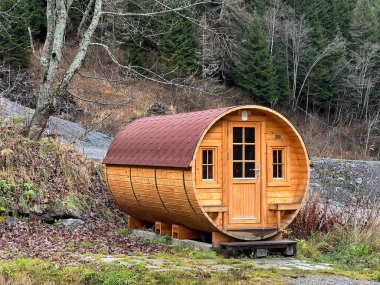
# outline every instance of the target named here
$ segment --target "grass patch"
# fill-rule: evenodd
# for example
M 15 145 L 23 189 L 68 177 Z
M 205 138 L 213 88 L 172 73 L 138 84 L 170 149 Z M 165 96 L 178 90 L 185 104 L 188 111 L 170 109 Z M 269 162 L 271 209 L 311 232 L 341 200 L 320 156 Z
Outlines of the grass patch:
M 298 240 L 298 250 L 297 257 L 304 258 L 320 263 L 327 263 L 334 267 L 334 274 L 341 275 L 356 279 L 366 279 L 380 281 L 380 238 L 377 233 L 380 232 L 371 227 L 359 229 L 352 229 L 348 230 L 345 228 L 337 225 L 327 233 L 317 232 L 312 234 L 309 238 Z M 331 274 L 331 271 L 322 271 L 319 273 Z
M 133 230 L 132 228 L 126 227 L 121 227 L 117 229 L 116 232 L 118 235 L 124 237 L 129 235 L 132 234 Z
M 46 284 L 105 284 L 109 285 L 124 284 L 166 284 L 170 285 L 185 284 L 206 284 L 210 285 L 229 284 L 263 284 L 263 281 L 268 280 L 268 284 L 280 284 L 283 277 L 283 273 L 279 271 L 265 270 L 258 270 L 222 272 L 211 273 L 207 271 L 198 269 L 190 270 L 183 270 L 173 269 L 169 271 L 156 271 L 146 269 L 145 263 L 137 263 L 132 266 L 124 264 L 93 264 L 64 266 L 56 265 L 51 262 L 38 259 L 19 259 L 8 261 L 0 261 L 0 284 L 17 284 L 21 285 Z
M 92 247 L 94 244 L 91 242 L 82 242 L 81 245 L 85 247 Z

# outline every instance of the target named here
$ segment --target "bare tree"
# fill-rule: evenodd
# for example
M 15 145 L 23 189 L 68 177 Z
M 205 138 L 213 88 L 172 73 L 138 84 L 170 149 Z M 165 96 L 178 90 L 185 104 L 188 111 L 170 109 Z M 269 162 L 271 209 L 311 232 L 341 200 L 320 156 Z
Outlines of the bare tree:
M 65 33 L 67 28 L 69 11 L 72 7 L 74 0 L 47 0 L 47 31 L 46 40 L 41 54 L 40 61 L 42 72 L 42 80 L 40 86 L 37 106 L 28 129 L 28 137 L 33 140 L 38 140 L 42 135 L 47 125 L 49 118 L 57 110 L 59 98 L 67 92 L 67 88 L 74 75 L 78 72 L 85 58 L 92 39 L 100 21 L 102 15 L 105 16 L 109 15 L 121 17 L 133 17 L 137 16 L 146 17 L 153 17 L 160 14 L 171 12 L 178 13 L 183 10 L 194 6 L 210 2 L 208 1 L 200 1 L 190 2 L 180 7 L 174 7 L 166 2 L 155 1 L 154 10 L 141 13 L 134 13 L 124 12 L 117 9 L 112 9 L 120 1 L 112 0 L 99 0 L 89 1 L 85 11 L 79 28 L 77 33 L 80 37 L 76 53 L 68 68 L 62 72 L 58 69 L 62 66 L 62 51 L 65 44 Z M 110 9 L 102 9 L 106 3 Z M 86 27 L 87 21 L 89 23 Z
M 367 121 L 369 117 L 370 104 L 371 98 L 371 94 L 377 82 L 377 80 L 375 72 L 375 68 L 377 64 L 377 57 L 380 50 L 380 45 L 377 43 L 369 43 L 367 42 L 362 45 L 357 52 L 354 53 L 352 62 L 351 63 L 351 69 L 352 71 L 349 77 L 350 80 L 348 82 L 352 88 L 359 98 L 360 99 L 355 101 L 359 102 L 360 115 Z
M 374 148 L 375 144 L 375 140 L 379 141 L 380 139 L 380 106 L 378 106 L 377 110 L 367 119 L 366 130 L 365 138 L 364 155 L 367 155 L 371 149 L 372 148 Z M 370 147 L 370 143 L 372 139 L 373 141 L 373 147 Z M 372 134 L 375 133 L 373 137 Z
M 319 53 L 318 53 L 316 57 L 308 69 L 302 83 L 297 96 L 294 102 L 293 103 L 293 109 L 295 110 L 296 108 L 301 95 L 306 82 L 308 79 L 311 73 L 317 64 L 322 60 L 326 58 L 334 53 L 339 50 L 345 47 L 346 43 L 343 39 L 337 37 L 329 44 Z
M 294 102 L 296 98 L 297 90 L 297 83 L 299 75 L 299 70 L 300 62 L 310 46 L 309 35 L 312 29 L 308 27 L 306 22 L 304 16 L 301 16 L 299 20 L 297 19 L 287 19 L 282 25 L 282 38 L 284 42 L 287 46 L 286 51 L 291 53 L 291 61 L 292 65 L 291 72 L 292 83 L 291 92 L 292 95 L 290 99 Z
M 94 7 L 93 15 L 90 23 L 83 35 L 81 39 L 75 56 L 72 62 L 66 71 L 61 75 L 58 71 L 62 58 L 62 51 L 64 44 L 66 27 L 68 18 L 68 14 L 74 0 L 63 1 L 65 0 L 47 0 L 47 34 L 45 43 L 40 58 L 40 64 L 43 72 L 42 81 L 40 85 L 38 100 L 36 109 L 31 121 L 28 132 L 28 137 L 33 140 L 38 140 L 41 136 L 46 127 L 49 118 L 55 111 L 57 107 L 58 98 L 65 92 L 68 85 L 75 73 L 79 70 L 86 55 L 87 50 L 100 19 L 102 8 L 102 0 L 96 0 Z
M 201 70 L 201 78 L 203 79 L 210 78 L 214 77 L 219 70 L 219 66 L 216 53 L 215 55 L 215 44 L 214 40 L 215 32 L 208 23 L 207 18 L 207 14 L 204 12 L 200 19 L 200 23 L 201 25 L 198 29 L 198 35 L 199 47 L 196 53 L 197 62 Z
M 250 21 L 252 16 L 246 11 L 243 0 L 223 0 L 219 5 L 207 12 L 207 18 L 210 24 L 209 27 L 212 31 L 211 32 L 213 44 L 215 51 L 216 58 L 219 63 L 219 72 L 222 79 L 229 79 L 239 58 L 239 47 L 244 35 L 244 30 Z
M 270 0 L 269 3 L 270 7 L 264 14 L 264 22 L 267 28 L 269 37 L 270 48 L 270 52 L 271 56 L 273 55 L 273 51 L 275 42 L 275 38 L 278 36 L 281 25 L 286 15 L 288 15 L 291 13 L 290 9 L 283 4 L 281 0 Z

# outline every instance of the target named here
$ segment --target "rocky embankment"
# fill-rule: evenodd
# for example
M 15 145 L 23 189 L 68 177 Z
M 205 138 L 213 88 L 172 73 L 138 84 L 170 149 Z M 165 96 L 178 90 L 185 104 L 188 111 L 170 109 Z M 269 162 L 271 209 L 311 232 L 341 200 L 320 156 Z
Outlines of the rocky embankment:
M 79 152 L 92 159 L 100 160 L 104 157 L 109 145 L 112 141 L 112 138 L 102 133 L 85 128 L 78 124 L 52 116 L 49 121 L 47 130 L 45 131 L 45 135 L 59 138 L 63 142 L 70 144 Z M 0 119 L 7 120 L 19 121 L 24 122 L 30 120 L 34 110 L 21 105 L 4 98 L 0 98 Z
M 379 204 L 380 198 L 380 161 L 341 160 L 337 159 L 325 159 L 312 157 L 311 160 L 311 168 L 310 193 L 320 193 L 322 198 L 342 203 L 346 205 L 350 203 L 363 206 Z

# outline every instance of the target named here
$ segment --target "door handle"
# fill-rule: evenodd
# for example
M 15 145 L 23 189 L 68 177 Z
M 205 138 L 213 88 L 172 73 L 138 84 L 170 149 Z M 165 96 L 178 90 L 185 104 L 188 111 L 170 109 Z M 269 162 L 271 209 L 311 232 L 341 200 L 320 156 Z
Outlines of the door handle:
M 260 166 L 258 164 L 255 169 L 253 169 L 255 172 L 255 176 L 256 178 L 259 177 L 260 170 Z
M 259 165 L 255 167 L 257 168 L 249 169 L 249 171 L 255 171 L 255 177 L 258 177 L 258 175 L 260 171 L 260 166 Z

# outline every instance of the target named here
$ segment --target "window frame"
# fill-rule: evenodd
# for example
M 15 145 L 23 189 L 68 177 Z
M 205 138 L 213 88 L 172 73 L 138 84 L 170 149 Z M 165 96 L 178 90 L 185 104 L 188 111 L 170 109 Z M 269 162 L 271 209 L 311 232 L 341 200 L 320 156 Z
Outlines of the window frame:
M 282 147 L 273 147 L 272 150 L 272 163 L 271 161 L 272 173 L 271 178 L 274 180 L 285 180 L 286 178 L 286 173 L 287 167 L 285 157 L 286 159 L 286 152 L 285 154 L 286 149 Z M 274 166 L 277 166 L 277 174 L 279 174 L 279 165 L 282 169 L 281 170 L 282 177 L 274 177 L 274 171 L 273 173 Z M 277 152 L 277 160 L 275 163 L 274 160 L 274 152 Z M 281 162 L 278 161 L 278 156 L 279 152 L 281 152 Z
M 222 186 L 219 182 L 220 177 L 219 170 L 220 172 L 219 150 L 220 146 L 215 146 L 215 144 L 206 144 L 204 145 L 199 147 L 198 154 L 196 160 L 196 172 L 195 176 L 196 180 L 196 187 L 199 188 L 219 188 Z M 202 169 L 203 163 L 202 158 L 203 150 L 213 150 L 213 166 L 214 164 L 213 171 L 213 179 L 202 179 Z
M 283 144 L 284 143 L 278 142 L 271 142 L 273 143 L 268 143 L 267 148 L 267 185 L 270 186 L 290 186 L 290 147 Z M 276 150 L 282 150 L 282 159 L 283 171 L 282 169 L 283 176 L 284 177 L 280 178 L 273 177 L 273 167 L 274 163 L 273 158 L 273 151 Z
M 215 150 L 212 148 L 202 148 L 201 151 L 201 179 L 204 183 L 205 182 L 215 181 Z M 209 175 L 209 166 L 212 166 L 212 178 L 203 178 L 203 169 L 205 165 L 206 167 L 206 173 L 208 177 Z M 209 159 L 209 154 L 210 150 L 212 153 L 212 161 L 210 164 Z M 203 162 L 203 155 L 206 150 L 206 163 Z
M 257 161 L 256 152 L 258 145 L 256 141 L 257 140 L 256 127 L 257 126 L 244 126 L 239 125 L 231 127 L 232 143 L 231 157 L 232 165 L 232 180 L 236 181 L 253 180 L 257 180 Z M 245 139 L 245 129 L 248 128 L 253 128 L 254 132 L 254 142 L 247 142 Z M 254 160 L 250 160 L 245 158 L 245 152 L 246 146 L 253 146 L 254 148 Z M 240 160 L 234 160 L 234 146 L 239 144 L 242 148 L 242 159 Z M 247 163 L 253 163 L 254 165 L 254 176 L 252 177 L 246 177 L 245 168 L 245 167 Z M 234 128 L 242 128 L 242 142 L 235 142 L 233 141 L 234 137 Z M 234 177 L 234 163 L 241 163 L 242 165 L 242 177 Z

